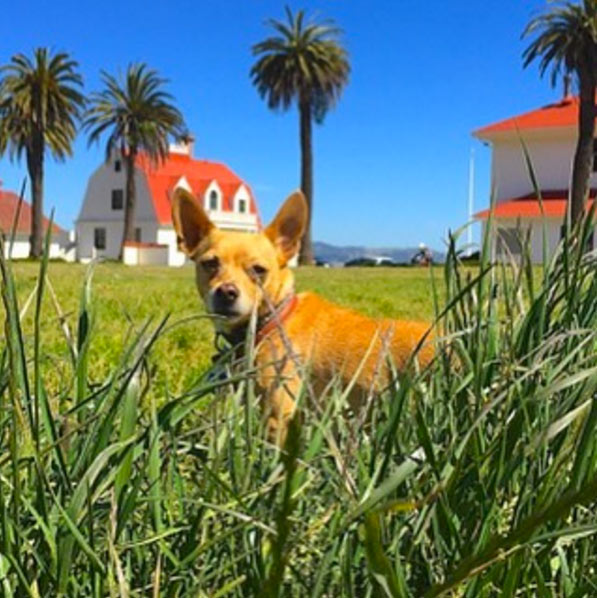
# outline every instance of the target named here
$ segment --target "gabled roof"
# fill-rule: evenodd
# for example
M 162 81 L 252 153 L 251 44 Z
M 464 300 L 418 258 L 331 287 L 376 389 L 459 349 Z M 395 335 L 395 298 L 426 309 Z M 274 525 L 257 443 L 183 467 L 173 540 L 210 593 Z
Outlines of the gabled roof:
M 508 218 L 512 219 L 523 218 L 542 218 L 544 214 L 548 218 L 558 218 L 563 220 L 566 211 L 569 194 L 567 190 L 551 190 L 542 192 L 543 214 L 536 194 L 532 193 L 527 195 L 502 201 L 494 206 L 493 215 L 494 218 Z M 474 219 L 483 220 L 489 218 L 490 213 L 490 209 L 486 209 L 474 215 Z M 591 189 L 590 194 L 590 200 L 587 207 L 587 210 L 597 194 L 597 189 Z
M 579 100 L 576 96 L 568 96 L 562 100 L 522 114 L 485 126 L 474 131 L 473 135 L 481 139 L 490 138 L 497 133 L 503 133 L 511 131 L 561 127 L 568 127 L 575 126 L 578 120 Z
M 19 202 L 19 196 L 12 191 L 0 189 L 0 230 L 7 235 L 11 233 Z M 16 229 L 17 234 L 31 234 L 32 212 L 30 204 L 23 200 Z M 66 232 L 55 223 L 52 224 L 52 233 L 57 234 Z M 46 231 L 50 221 L 44 216 L 43 219 L 43 230 Z
M 257 214 L 256 203 L 249 185 L 224 164 L 205 160 L 197 160 L 186 154 L 171 153 L 165 162 L 154 166 L 147 157 L 142 155 L 137 158 L 137 166 L 145 173 L 159 224 L 166 225 L 171 224 L 171 217 L 170 196 L 179 180 L 184 176 L 196 196 L 203 199 L 204 194 L 212 181 L 216 181 L 223 193 L 222 210 L 232 212 L 234 195 L 243 184 L 247 190 L 250 198 L 248 209 L 250 213 Z

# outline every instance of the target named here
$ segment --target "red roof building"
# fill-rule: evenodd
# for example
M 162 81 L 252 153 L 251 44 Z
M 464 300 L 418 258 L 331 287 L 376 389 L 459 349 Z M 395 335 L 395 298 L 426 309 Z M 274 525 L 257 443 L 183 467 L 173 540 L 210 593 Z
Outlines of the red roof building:
M 18 211 L 19 201 L 19 197 L 15 192 L 0 188 L 0 230 L 7 236 L 11 234 L 16 216 Z M 20 210 L 16 230 L 16 235 L 29 237 L 31 233 L 32 211 L 30 204 L 23 199 Z M 54 222 L 52 228 L 52 234 L 63 234 L 66 232 Z M 46 231 L 50 221 L 44 215 L 43 222 L 43 230 Z
M 135 222 L 137 249 L 148 250 L 156 245 L 169 247 L 167 263 L 171 265 L 183 265 L 186 257 L 177 249 L 176 238 L 171 219 L 171 198 L 175 188 L 182 187 L 192 192 L 200 202 L 214 223 L 221 228 L 249 232 L 256 232 L 260 225 L 257 204 L 250 185 L 225 164 L 192 157 L 192 143 L 171 145 L 168 158 L 162 163 L 153 164 L 146 155 L 139 156 L 136 162 L 136 205 Z M 125 184 L 124 165 L 120 156 L 116 156 L 107 163 L 101 165 L 90 177 L 82 207 L 77 222 L 77 248 L 78 258 L 84 261 L 97 257 L 115 258 L 119 255 L 123 231 Z
M 490 140 L 501 134 L 506 134 L 518 131 L 526 131 L 567 127 L 575 127 L 578 121 L 579 99 L 573 96 L 568 96 L 560 101 L 497 122 L 480 128 L 474 131 L 473 135 L 481 139 Z
M 0 232 L 4 235 L 5 243 L 5 257 L 14 259 L 27 258 L 30 254 L 30 242 L 32 218 L 32 209 L 30 204 L 23 200 L 19 208 L 19 196 L 14 192 L 0 187 Z M 70 261 L 75 258 L 69 242 L 68 233 L 54 222 L 52 228 L 52 235 L 49 248 L 49 257 L 55 259 L 64 259 Z M 46 233 L 50 222 L 48 218 L 44 216 L 43 221 L 43 232 Z M 18 213 L 18 218 L 14 232 L 14 242 L 11 243 L 13 228 Z
M 501 120 L 474 130 L 473 135 L 491 147 L 491 195 L 495 203 L 493 213 L 498 233 L 496 252 L 507 245 L 511 254 L 520 249 L 518 242 L 514 240 L 520 230 L 530 231 L 532 254 L 538 262 L 541 258 L 543 218 L 547 224 L 550 248 L 554 250 L 560 238 L 561 225 L 567 210 L 570 179 L 577 140 L 578 98 L 569 96 L 560 101 Z M 592 200 L 595 196 L 597 187 L 597 156 L 594 171 L 590 183 Z M 527 155 L 530 160 L 532 171 L 540 192 L 542 203 L 540 203 L 527 162 Z M 485 222 L 490 214 L 489 208 L 476 213 L 475 218 Z M 500 230 L 507 241 L 499 242 Z
M 536 192 L 524 196 L 500 202 L 495 205 L 493 212 L 494 218 L 503 219 L 515 219 L 519 218 L 528 219 L 553 218 L 563 220 L 566 211 L 568 199 L 568 190 L 561 190 L 557 191 L 545 191 L 540 194 L 541 203 Z M 476 213 L 475 218 L 482 220 L 486 220 L 489 216 L 491 211 L 489 208 Z M 597 189 L 591 189 L 587 210 L 589 209 L 597 193 Z

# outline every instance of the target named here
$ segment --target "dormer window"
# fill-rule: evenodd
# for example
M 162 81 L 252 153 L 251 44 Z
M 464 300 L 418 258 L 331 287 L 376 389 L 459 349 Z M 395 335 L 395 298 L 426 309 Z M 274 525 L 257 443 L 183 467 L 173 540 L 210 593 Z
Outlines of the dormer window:
M 114 171 L 116 172 L 120 172 L 122 167 L 122 164 L 120 160 L 115 160 L 114 165 Z
M 217 210 L 218 208 L 218 193 L 214 190 L 212 190 L 209 195 L 209 209 L 212 210 Z
M 246 199 L 239 199 L 238 202 L 238 212 L 243 214 L 246 213 L 247 209 L 247 203 Z

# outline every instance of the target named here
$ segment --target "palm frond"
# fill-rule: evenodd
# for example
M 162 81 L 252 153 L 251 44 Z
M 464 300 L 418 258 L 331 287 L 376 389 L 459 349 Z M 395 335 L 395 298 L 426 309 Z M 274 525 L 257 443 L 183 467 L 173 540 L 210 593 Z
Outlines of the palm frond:
M 287 110 L 294 102 L 307 100 L 315 107 L 316 120 L 322 121 L 328 109 L 334 105 L 348 81 L 350 70 L 347 52 L 339 40 L 343 31 L 330 20 L 319 21 L 307 20 L 304 11 L 293 12 L 286 6 L 286 22 L 270 19 L 265 24 L 274 31 L 275 35 L 253 45 L 251 53 L 258 58 L 250 72 L 251 79 L 261 97 L 267 102 L 269 108 Z
M 535 36 L 523 53 L 523 64 L 525 68 L 533 62 L 537 61 L 541 77 L 551 70 L 551 83 L 554 87 L 563 75 L 573 73 L 578 77 L 583 73 L 593 73 L 597 65 L 597 0 L 584 0 L 583 4 L 576 4 L 568 1 L 555 3 L 551 9 L 531 20 L 523 32 L 522 38 Z
M 32 151 L 33 139 L 41 139 L 44 147 L 56 158 L 61 160 L 72 153 L 72 145 L 77 132 L 77 124 L 87 101 L 82 93 L 83 80 L 78 70 L 78 63 L 65 52 L 52 53 L 48 48 L 36 48 L 32 59 L 23 54 L 15 54 L 9 63 L 0 67 L 0 112 L 3 124 L 0 130 L 0 154 L 8 150 L 12 158 L 20 158 L 24 152 Z
M 159 76 L 157 72 L 144 64 L 130 64 L 125 75 L 119 78 L 103 71 L 101 76 L 104 87 L 101 91 L 93 93 L 90 97 L 89 107 L 85 114 L 83 128 L 88 134 L 88 144 L 98 143 L 105 133 L 109 133 L 106 145 L 106 160 L 117 150 L 143 152 L 154 162 L 162 161 L 166 157 L 168 150 L 168 138 L 181 136 L 185 129 L 183 116 L 173 104 L 173 96 L 163 89 L 168 80 Z

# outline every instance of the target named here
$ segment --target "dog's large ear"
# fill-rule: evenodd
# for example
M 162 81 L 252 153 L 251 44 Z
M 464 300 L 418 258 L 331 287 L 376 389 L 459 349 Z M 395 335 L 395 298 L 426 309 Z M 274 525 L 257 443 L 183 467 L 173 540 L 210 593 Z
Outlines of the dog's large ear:
M 192 194 L 183 188 L 177 188 L 174 192 L 172 199 L 172 220 L 178 239 L 178 245 L 180 250 L 190 256 L 194 254 L 200 242 L 210 231 L 214 226 L 202 207 Z
M 264 232 L 277 249 L 279 258 L 280 265 L 284 265 L 297 253 L 300 246 L 300 241 L 306 229 L 308 217 L 308 209 L 306 199 L 301 191 L 295 191 L 286 200 L 271 223 L 267 227 Z

